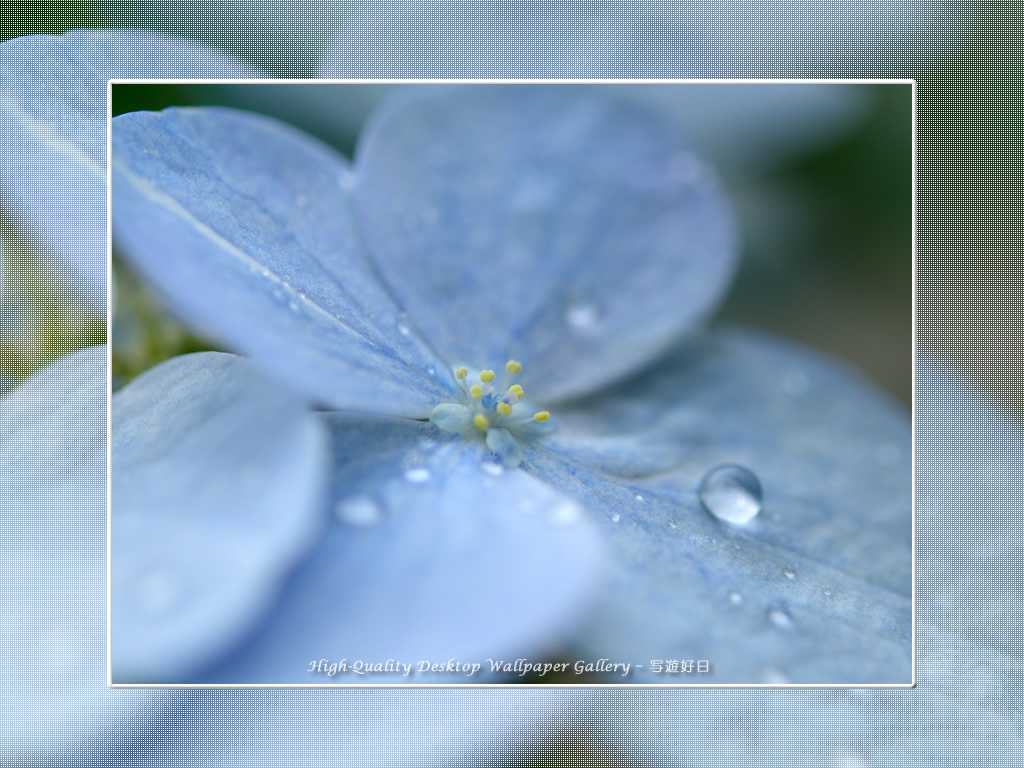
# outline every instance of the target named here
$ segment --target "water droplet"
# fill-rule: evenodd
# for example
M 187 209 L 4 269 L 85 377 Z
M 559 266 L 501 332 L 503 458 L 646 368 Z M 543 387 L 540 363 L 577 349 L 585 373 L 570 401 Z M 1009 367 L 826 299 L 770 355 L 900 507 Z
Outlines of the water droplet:
M 595 325 L 599 319 L 600 313 L 598 307 L 594 302 L 580 299 L 573 299 L 566 303 L 565 314 L 565 320 L 572 328 L 582 329 L 591 327 Z
M 416 483 L 423 483 L 428 481 L 431 476 L 429 469 L 422 467 L 415 467 L 408 469 L 405 473 L 405 477 L 408 481 Z
M 782 572 L 786 578 L 791 580 L 795 578 L 795 571 L 787 568 Z
M 825 596 L 829 596 L 833 595 L 831 590 L 826 588 L 827 589 L 823 589 L 823 593 Z
M 335 514 L 338 519 L 351 525 L 366 526 L 376 524 L 381 519 L 381 508 L 372 498 L 365 496 L 357 496 L 339 501 L 335 507 Z
M 743 598 L 741 594 L 734 591 L 729 594 L 729 599 L 730 603 L 734 605 L 738 605 L 743 602 Z
M 427 371 L 428 374 L 432 376 L 436 374 L 436 368 L 433 366 L 428 366 Z
M 612 522 L 616 523 L 620 521 L 621 517 L 622 516 L 618 513 L 613 513 L 610 518 Z
M 699 178 L 701 171 L 701 163 L 694 155 L 688 152 L 681 152 L 672 156 L 669 161 L 668 170 L 670 177 L 674 180 L 681 183 L 691 183 L 695 181 Z
M 674 529 L 677 527 L 677 523 L 673 520 L 671 520 L 671 519 L 667 521 L 667 526 L 670 528 Z
M 643 496 L 639 494 L 638 494 L 634 497 L 636 502 L 640 503 L 644 503 L 645 500 Z
M 782 387 L 784 392 L 790 395 L 797 396 L 806 393 L 809 387 L 809 380 L 807 375 L 803 371 L 795 370 L 786 373 L 782 380 Z
M 155 617 L 167 614 L 178 604 L 183 595 L 183 587 L 180 581 L 166 570 L 157 568 L 149 571 L 138 578 L 135 588 L 135 595 L 139 608 L 150 616 Z
M 411 332 L 408 315 L 407 313 L 403 312 L 398 315 L 396 326 L 399 332 L 403 335 L 408 336 Z
M 551 514 L 551 521 L 558 525 L 568 525 L 577 521 L 580 515 L 580 509 L 578 505 L 570 501 L 564 501 L 556 505 Z
M 299 302 L 295 299 L 291 299 L 288 304 L 289 310 L 296 313 L 299 311 Z
M 792 627 L 793 623 L 792 619 L 787 611 L 781 607 L 773 607 L 768 609 L 767 616 L 773 625 L 781 629 L 788 629 Z
M 504 469 L 502 465 L 491 461 L 485 461 L 481 463 L 481 468 L 484 473 L 493 476 L 498 476 L 504 473 Z
M 706 510 L 717 518 L 736 524 L 745 524 L 760 512 L 762 503 L 762 489 L 758 478 L 749 470 L 738 465 L 727 464 L 718 466 L 706 474 L 701 483 L 699 490 L 699 497 Z

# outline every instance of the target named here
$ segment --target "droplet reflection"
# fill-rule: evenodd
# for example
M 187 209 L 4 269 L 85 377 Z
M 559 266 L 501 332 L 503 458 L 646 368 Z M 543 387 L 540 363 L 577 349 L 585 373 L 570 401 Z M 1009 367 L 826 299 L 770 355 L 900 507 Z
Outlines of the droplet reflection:
M 727 464 L 718 466 L 706 474 L 699 487 L 699 497 L 706 510 L 715 517 L 734 524 L 745 524 L 761 511 L 763 494 L 760 482 L 751 471 L 738 465 Z

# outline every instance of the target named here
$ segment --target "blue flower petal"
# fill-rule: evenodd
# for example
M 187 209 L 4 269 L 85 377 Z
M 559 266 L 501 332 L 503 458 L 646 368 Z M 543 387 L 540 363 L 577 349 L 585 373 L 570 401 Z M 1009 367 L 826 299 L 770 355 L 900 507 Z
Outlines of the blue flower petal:
M 858 72 L 869 72 L 863 63 L 892 56 L 894 50 L 905 56 L 935 51 L 957 31 L 956 16 L 945 3 L 868 0 L 839 4 L 787 5 L 760 0 L 722 4 L 652 3 L 641 0 L 608 0 L 590 3 L 547 3 L 535 13 L 523 15 L 514 0 L 420 0 L 414 3 L 390 3 L 385 0 L 366 0 L 344 25 L 342 32 L 321 63 L 321 76 L 372 78 L 435 78 L 440 73 L 449 78 L 595 78 L 764 77 L 767 71 L 777 77 L 799 78 L 827 71 L 828 67 L 855 62 Z
M 230 354 L 202 353 L 171 359 L 136 379 L 114 396 L 112 403 L 111 650 L 113 683 L 184 683 L 196 669 L 221 655 L 267 611 L 293 563 L 307 552 L 326 521 L 324 502 L 328 441 L 320 421 L 291 396 L 254 373 L 251 364 Z
M 718 333 L 687 345 L 629 383 L 558 413 L 559 431 L 527 452 L 522 465 L 592 509 L 603 509 L 602 521 L 615 541 L 618 567 L 608 606 L 584 640 L 591 651 L 647 665 L 651 659 L 707 659 L 714 671 L 705 677 L 640 673 L 637 678 L 660 683 L 762 683 L 786 679 L 798 683 L 909 683 L 911 679 L 911 433 L 907 415 L 844 367 L 768 337 L 734 331 Z M 764 490 L 764 510 L 746 525 L 733 525 L 708 513 L 697 496 L 703 475 L 721 464 L 739 464 L 755 472 Z
M 450 363 L 488 368 L 514 357 L 524 362 L 523 386 L 542 403 L 593 390 L 649 360 L 712 309 L 732 274 L 735 254 L 732 225 L 715 181 L 667 121 L 595 88 L 560 86 L 466 86 L 409 93 L 371 119 L 357 152 L 357 203 L 368 246 L 382 274 L 423 334 Z
M 107 80 L 114 78 L 139 77 L 259 77 L 260 73 L 227 54 L 190 42 L 137 31 L 74 31 L 60 37 L 30 36 L 0 42 L 0 178 L 4 179 L 1 191 L 25 226 L 72 277 L 83 297 L 100 312 L 106 309 L 106 166 Z
M 576 505 L 520 470 L 505 470 L 488 459 L 484 445 L 452 440 L 428 423 L 331 416 L 337 457 L 335 518 L 317 550 L 293 576 L 283 600 L 266 627 L 205 682 L 337 684 L 482 682 L 490 673 L 486 658 L 541 661 L 572 631 L 591 602 L 603 561 L 602 541 Z M 484 664 L 479 673 L 414 671 L 410 676 L 388 671 L 359 675 L 352 671 L 353 662 L 386 663 L 389 659 L 407 663 L 456 661 Z M 350 669 L 328 677 L 326 669 L 310 672 L 310 663 L 323 659 L 326 665 L 346 659 Z
M 71 753 L 88 741 L 106 738 L 125 728 L 143 728 L 161 704 L 172 698 L 164 692 L 144 691 L 110 692 L 106 687 L 106 661 L 106 348 L 97 347 L 75 352 L 31 377 L 0 401 L 0 517 L 5 521 L 0 536 L 0 589 L 4 596 L 0 613 L 0 716 L 5 724 L 0 735 L 0 752 L 26 764 L 58 764 L 53 755 Z
M 1021 484 L 1018 468 L 1024 455 L 1024 437 L 1013 416 L 970 384 L 965 376 L 921 353 L 918 366 L 918 581 L 917 604 L 919 620 L 917 686 L 912 690 L 645 691 L 642 709 L 623 700 L 603 711 L 602 728 L 621 757 L 661 765 L 697 764 L 711 766 L 890 765 L 897 754 L 902 765 L 984 766 L 1005 764 L 1021 753 L 1022 665 L 1018 655 L 1018 618 L 1022 607 L 1019 568 L 1024 546 L 1019 527 Z M 722 725 L 735 722 L 763 724 L 760 728 L 737 730 Z
M 349 213 L 349 186 L 354 179 L 344 158 L 308 136 L 265 117 L 221 108 L 124 114 L 113 121 L 113 224 L 116 243 L 131 261 L 159 285 L 187 321 L 258 359 L 299 391 L 335 407 L 411 417 L 427 417 L 432 407 L 452 396 L 439 377 L 449 378 L 436 357 L 405 325 L 406 319 L 381 285 L 360 247 L 360 236 Z

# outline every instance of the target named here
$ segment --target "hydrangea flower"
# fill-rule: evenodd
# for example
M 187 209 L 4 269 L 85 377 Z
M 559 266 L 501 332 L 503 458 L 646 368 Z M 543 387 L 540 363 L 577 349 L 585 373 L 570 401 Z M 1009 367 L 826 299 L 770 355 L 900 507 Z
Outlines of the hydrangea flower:
M 591 87 L 468 87 L 410 92 L 379 113 L 364 132 L 353 164 L 312 139 L 267 118 L 219 109 L 134 113 L 114 120 L 113 211 L 116 243 L 193 324 L 244 353 L 314 403 L 339 411 L 321 416 L 333 435 L 335 467 L 330 501 L 337 513 L 319 544 L 284 584 L 275 614 L 229 659 L 209 658 L 198 646 L 184 667 L 133 670 L 149 679 L 204 674 L 217 682 L 309 682 L 302 660 L 319 658 L 332 640 L 373 659 L 454 648 L 472 661 L 496 648 L 555 649 L 631 664 L 630 682 L 681 682 L 650 669 L 654 660 L 706 659 L 714 670 L 710 682 L 910 683 L 910 433 L 905 414 L 840 367 L 767 337 L 731 329 L 679 340 L 710 312 L 732 273 L 735 253 L 733 227 L 712 172 L 695 157 L 671 121 Z M 699 487 L 723 463 L 750 466 L 767 489 L 765 511 L 747 526 L 736 525 Z M 115 484 L 136 493 L 177 498 L 182 491 L 172 475 L 141 480 L 123 472 Z M 139 427 L 115 422 L 115 438 L 130 451 Z M 247 505 L 245 485 L 225 476 L 223 493 Z M 114 627 L 135 619 L 114 594 Z M 586 584 L 599 584 L 600 603 L 583 611 Z M 606 581 L 594 581 L 603 548 L 608 549 Z M 149 432 L 170 428 L 170 417 L 147 424 Z M 622 681 L 620 669 L 590 679 Z M 193 552 L 197 570 L 211 553 Z

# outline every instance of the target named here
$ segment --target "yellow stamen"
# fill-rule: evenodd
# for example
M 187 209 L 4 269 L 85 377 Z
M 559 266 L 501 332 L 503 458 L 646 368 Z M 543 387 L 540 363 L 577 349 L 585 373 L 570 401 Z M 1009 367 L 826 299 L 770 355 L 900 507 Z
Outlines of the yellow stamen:
M 485 431 L 489 428 L 490 424 L 487 418 L 482 414 L 475 415 L 473 420 L 478 429 Z
M 480 380 L 485 383 L 489 383 L 493 381 L 495 377 L 495 372 L 492 370 L 483 370 L 480 374 Z
M 521 385 L 516 384 L 509 387 L 509 392 L 513 393 L 519 398 L 523 397 L 524 390 Z
M 550 414 L 548 411 L 541 411 L 534 414 L 534 420 L 538 422 L 544 422 L 549 418 Z
M 470 387 L 470 392 L 471 396 L 475 399 L 481 399 L 483 395 L 483 390 L 481 386 L 475 384 Z
M 455 376 L 458 380 L 462 380 L 468 376 L 468 369 L 465 367 L 458 367 L 455 372 Z
M 509 415 L 512 411 L 512 407 L 509 403 L 501 402 L 495 407 L 498 413 L 505 416 Z
M 515 360 L 509 360 L 506 364 L 506 371 L 513 375 L 517 375 L 522 371 L 522 366 L 520 362 Z

